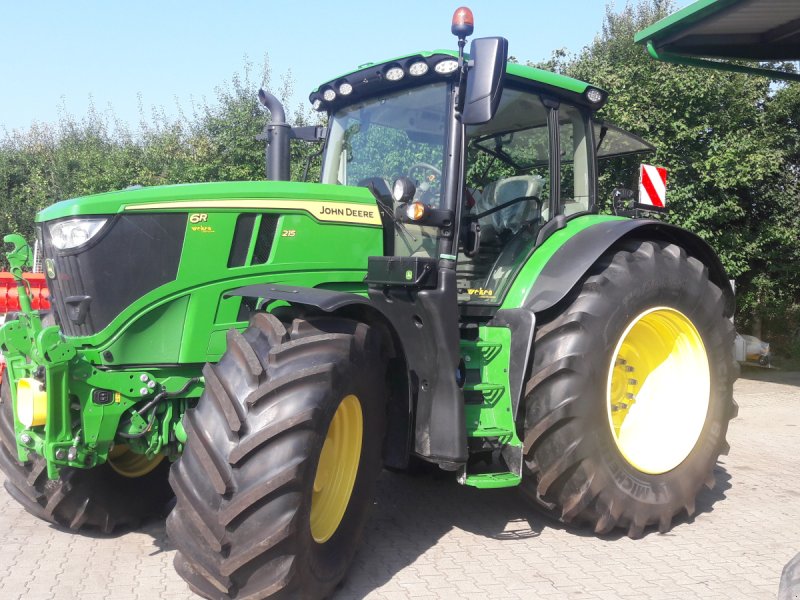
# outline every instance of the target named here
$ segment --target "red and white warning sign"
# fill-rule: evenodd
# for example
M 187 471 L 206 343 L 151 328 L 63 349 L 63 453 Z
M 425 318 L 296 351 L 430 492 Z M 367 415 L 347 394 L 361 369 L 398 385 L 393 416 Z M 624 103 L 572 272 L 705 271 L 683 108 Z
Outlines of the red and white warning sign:
M 639 187 L 639 204 L 648 205 L 660 208 L 664 208 L 666 204 L 666 193 L 667 171 L 665 168 L 645 164 L 641 164 L 640 170 Z

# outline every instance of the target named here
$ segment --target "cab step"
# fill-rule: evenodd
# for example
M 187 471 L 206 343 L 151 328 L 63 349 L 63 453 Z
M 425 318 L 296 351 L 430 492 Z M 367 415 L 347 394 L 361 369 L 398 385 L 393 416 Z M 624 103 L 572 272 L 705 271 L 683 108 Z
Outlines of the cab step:
M 522 478 L 519 474 L 508 472 L 499 472 L 495 473 L 487 473 L 467 475 L 462 484 L 482 489 L 489 489 L 514 487 L 520 484 Z

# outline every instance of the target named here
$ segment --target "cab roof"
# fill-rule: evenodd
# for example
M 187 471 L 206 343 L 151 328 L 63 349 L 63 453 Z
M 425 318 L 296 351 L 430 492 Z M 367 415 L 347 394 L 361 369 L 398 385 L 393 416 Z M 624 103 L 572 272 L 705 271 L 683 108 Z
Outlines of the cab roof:
M 349 104 L 351 99 L 342 97 L 339 90 L 343 83 L 351 84 L 353 97 L 366 97 L 388 92 L 393 87 L 409 86 L 418 83 L 455 78 L 457 71 L 441 75 L 435 71 L 436 65 L 444 61 L 451 61 L 459 57 L 456 51 L 440 49 L 431 51 L 424 51 L 379 62 L 362 64 L 355 70 L 330 80 L 317 87 L 310 95 L 309 99 L 317 110 L 332 110 L 343 104 Z M 549 71 L 515 63 L 507 63 L 506 72 L 510 80 L 524 85 L 529 84 L 551 89 L 555 93 L 565 93 L 596 110 L 602 106 L 607 98 L 606 92 L 585 82 Z M 602 93 L 603 101 L 593 105 L 584 99 L 584 94 L 591 87 Z M 428 67 L 427 73 L 419 76 L 409 75 L 409 66 L 423 61 Z M 399 67 L 405 72 L 401 80 L 389 81 L 385 76 L 388 70 L 394 67 Z M 333 90 L 335 96 L 333 100 L 325 100 L 324 95 L 327 90 Z M 465 54 L 465 60 L 470 57 Z

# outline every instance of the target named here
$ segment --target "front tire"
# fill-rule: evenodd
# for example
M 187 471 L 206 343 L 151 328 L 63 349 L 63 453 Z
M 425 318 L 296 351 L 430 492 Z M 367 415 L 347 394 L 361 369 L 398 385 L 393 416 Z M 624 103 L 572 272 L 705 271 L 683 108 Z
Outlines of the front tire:
M 207 598 L 272 598 L 315 599 L 327 596 L 343 577 L 355 553 L 381 466 L 381 447 L 385 425 L 386 370 L 377 333 L 362 322 L 324 317 L 294 320 L 289 330 L 273 315 L 262 313 L 254 316 L 244 334 L 230 331 L 227 351 L 218 364 L 205 366 L 206 389 L 196 408 L 189 411 L 184 421 L 189 438 L 183 455 L 173 467 L 170 478 L 178 500 L 167 524 L 168 532 L 178 551 L 174 565 L 193 591 Z
M 703 485 L 714 486 L 713 468 L 720 453 L 728 452 L 725 437 L 729 420 L 737 414 L 731 391 L 737 369 L 732 354 L 734 332 L 721 289 L 709 280 L 707 267 L 674 244 L 633 239 L 602 257 L 568 299 L 543 319 L 537 330 L 531 376 L 526 388 L 523 492 L 539 506 L 563 522 L 587 525 L 602 535 L 619 526 L 632 538 L 640 537 L 647 526 L 656 524 L 661 532 L 668 532 L 677 513 L 694 514 L 696 497 Z

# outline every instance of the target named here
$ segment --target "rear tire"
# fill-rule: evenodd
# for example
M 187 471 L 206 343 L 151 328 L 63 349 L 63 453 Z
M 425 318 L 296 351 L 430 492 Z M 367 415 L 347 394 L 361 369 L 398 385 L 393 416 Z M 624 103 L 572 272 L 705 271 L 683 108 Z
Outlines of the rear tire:
M 47 478 L 46 461 L 41 457 L 32 455 L 30 460 L 20 464 L 17 458 L 12 405 L 7 371 L 3 376 L 0 390 L 0 467 L 5 475 L 4 487 L 28 512 L 41 519 L 72 530 L 93 529 L 108 534 L 118 529 L 135 528 L 145 518 L 164 514 L 165 506 L 172 496 L 167 479 L 169 468 L 166 460 L 145 476 L 134 478 L 121 476 L 105 464 L 89 469 L 62 468 L 59 479 L 51 480 Z
M 704 484 L 714 487 L 713 468 L 720 453 L 727 453 L 726 432 L 729 421 L 738 412 L 731 392 L 737 369 L 733 357 L 733 327 L 726 314 L 726 301 L 721 289 L 709 280 L 707 267 L 676 245 L 651 241 L 632 240 L 603 256 L 555 313 L 547 314 L 537 328 L 531 376 L 526 388 L 523 493 L 549 514 L 566 523 L 587 525 L 600 535 L 622 527 L 632 539 L 641 536 L 647 526 L 657 524 L 661 533 L 670 530 L 674 516 L 683 511 L 693 516 L 696 496 Z M 692 391 L 702 408 L 694 413 L 695 432 L 681 440 L 681 426 L 669 430 L 676 442 L 666 451 L 642 443 L 636 452 L 624 444 L 617 419 L 628 419 L 629 413 L 616 414 L 642 400 L 647 379 L 674 358 L 679 366 L 669 372 L 670 382 L 687 380 L 697 369 L 708 374 Z M 634 370 L 620 357 L 634 325 L 645 322 L 632 352 L 639 362 L 651 360 L 650 367 L 636 370 L 623 384 L 637 387 L 611 389 L 619 368 Z M 671 355 L 653 357 L 653 347 L 664 343 L 657 328 L 645 318 L 650 313 L 666 321 L 674 320 L 676 331 Z M 666 399 L 666 411 L 674 410 L 675 386 L 661 387 L 651 379 L 659 398 Z M 693 353 L 681 355 L 683 339 L 695 335 L 700 334 Z M 668 427 L 656 421 L 655 428 Z
M 362 322 L 324 317 L 294 320 L 289 330 L 273 314 L 255 314 L 243 335 L 232 329 L 228 338 L 228 348 L 218 365 L 205 365 L 206 389 L 196 408 L 188 411 L 184 423 L 189 437 L 183 455 L 173 467 L 170 477 L 178 501 L 166 524 L 169 535 L 178 550 L 174 566 L 193 591 L 207 598 L 266 598 L 317 599 L 329 595 L 344 576 L 355 553 L 381 466 L 381 447 L 385 428 L 386 368 L 377 333 Z M 350 469 L 351 479 L 330 475 L 341 464 Z M 342 455 L 331 454 L 331 448 L 343 446 Z M 360 449 L 351 443 L 361 434 Z

